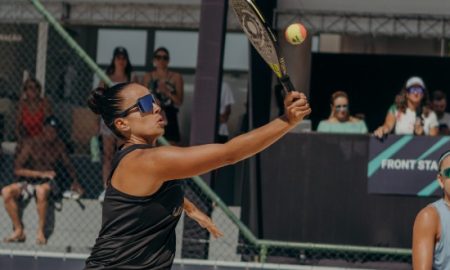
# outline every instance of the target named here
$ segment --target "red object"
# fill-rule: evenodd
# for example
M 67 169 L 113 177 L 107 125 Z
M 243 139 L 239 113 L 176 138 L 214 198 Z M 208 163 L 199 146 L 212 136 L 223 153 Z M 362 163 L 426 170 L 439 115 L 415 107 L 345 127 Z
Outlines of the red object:
M 27 106 L 24 106 L 21 113 L 22 125 L 24 128 L 27 134 L 27 136 L 33 137 L 41 133 L 43 126 L 44 119 L 45 115 L 44 107 L 44 103 L 41 103 L 41 104 L 39 108 L 35 113 L 31 112 Z

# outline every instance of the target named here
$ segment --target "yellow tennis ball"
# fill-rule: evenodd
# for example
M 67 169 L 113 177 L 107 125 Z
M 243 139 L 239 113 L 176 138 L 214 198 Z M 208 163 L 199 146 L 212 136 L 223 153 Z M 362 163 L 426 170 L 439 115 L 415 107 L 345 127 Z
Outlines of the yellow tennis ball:
M 307 34 L 307 31 L 305 27 L 300 23 L 293 23 L 286 28 L 285 33 L 285 38 L 290 44 L 294 45 L 298 45 L 302 43 L 306 38 Z

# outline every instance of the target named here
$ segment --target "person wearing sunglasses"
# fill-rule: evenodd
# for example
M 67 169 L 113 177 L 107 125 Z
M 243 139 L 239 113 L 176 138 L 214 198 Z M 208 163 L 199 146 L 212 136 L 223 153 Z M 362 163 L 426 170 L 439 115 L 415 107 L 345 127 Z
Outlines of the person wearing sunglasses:
M 347 93 L 343 91 L 337 91 L 332 94 L 331 99 L 331 113 L 329 118 L 320 122 L 317 129 L 318 132 L 331 133 L 363 134 L 368 132 L 367 127 L 364 121 L 350 115 L 349 110 L 349 99 Z
M 38 136 L 42 131 L 45 118 L 51 114 L 52 108 L 47 98 L 41 96 L 42 87 L 40 82 L 34 78 L 27 78 L 23 85 L 23 93 L 19 102 L 18 107 L 16 121 L 16 129 L 15 131 L 18 144 L 20 146 L 21 142 L 26 139 Z
M 439 124 L 439 134 L 442 135 L 450 135 L 450 113 L 447 112 L 447 101 L 446 94 L 444 91 L 440 90 L 436 90 L 432 93 L 431 98 L 433 111 L 436 113 Z
M 415 220 L 413 230 L 412 256 L 413 262 L 413 269 L 417 270 L 434 269 L 450 269 L 450 151 L 446 151 L 439 159 L 438 164 L 439 171 L 437 176 L 437 180 L 443 192 L 442 198 L 422 209 L 418 214 Z
M 168 67 L 170 58 L 168 50 L 164 47 L 158 47 L 153 54 L 153 62 L 154 70 L 145 74 L 143 82 L 144 86 L 149 88 L 156 98 L 161 101 L 161 107 L 167 123 L 165 133 L 165 137 L 172 145 L 178 145 L 181 140 L 178 119 L 178 115 L 179 107 L 183 104 L 184 90 L 184 85 L 182 75 L 169 69 Z
M 106 90 L 98 89 L 93 90 L 87 103 L 93 112 L 101 115 L 107 125 L 124 143 L 113 159 L 112 170 L 108 179 L 105 199 L 102 212 L 102 226 L 90 256 L 87 260 L 85 269 L 170 269 L 173 262 L 175 250 L 175 229 L 183 209 L 189 214 L 191 204 L 184 197 L 183 184 L 181 180 L 232 164 L 256 154 L 271 145 L 292 129 L 305 117 L 312 113 L 305 95 L 295 91 L 288 93 L 285 98 L 285 114 L 262 127 L 236 137 L 223 144 L 207 144 L 188 147 L 168 146 L 155 147 L 157 139 L 164 134 L 165 123 L 159 103 L 146 87 L 132 83 L 123 83 Z
M 398 135 L 403 135 L 407 134 L 437 136 L 439 131 L 439 125 L 436 114 L 430 109 L 429 100 L 425 85 L 423 81 L 420 77 L 411 77 L 406 82 L 405 86 L 395 98 L 395 104 L 390 107 L 386 116 L 384 124 L 374 131 L 374 135 L 380 139 L 392 132 Z

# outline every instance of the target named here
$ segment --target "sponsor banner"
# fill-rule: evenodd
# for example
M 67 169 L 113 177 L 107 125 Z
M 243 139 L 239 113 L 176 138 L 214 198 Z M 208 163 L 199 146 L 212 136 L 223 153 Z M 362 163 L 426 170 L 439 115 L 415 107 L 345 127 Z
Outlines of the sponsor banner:
M 409 135 L 401 136 L 390 135 L 385 139 L 381 141 L 374 137 L 370 137 L 369 150 L 368 179 L 368 192 L 378 194 L 395 194 L 425 196 L 441 196 L 441 191 L 437 181 L 438 165 L 438 158 L 442 153 L 450 148 L 450 136 L 445 136 L 441 137 L 413 136 Z

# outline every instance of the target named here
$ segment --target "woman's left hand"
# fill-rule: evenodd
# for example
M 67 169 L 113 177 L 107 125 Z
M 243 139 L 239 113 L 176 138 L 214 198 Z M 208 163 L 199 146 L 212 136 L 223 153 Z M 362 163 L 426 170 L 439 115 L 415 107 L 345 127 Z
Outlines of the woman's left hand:
M 191 212 L 186 212 L 188 216 L 196 221 L 201 227 L 206 229 L 212 234 L 214 238 L 218 238 L 223 236 L 223 233 L 221 232 L 210 218 L 202 212 L 197 209 Z

